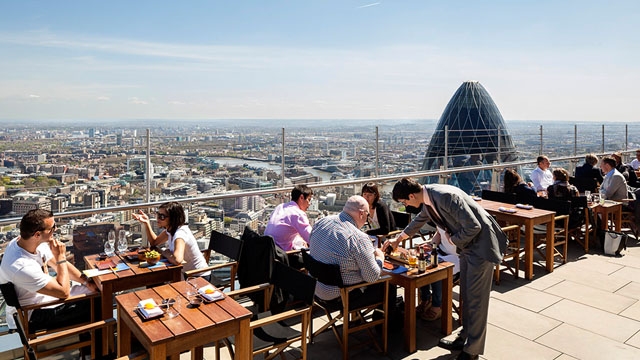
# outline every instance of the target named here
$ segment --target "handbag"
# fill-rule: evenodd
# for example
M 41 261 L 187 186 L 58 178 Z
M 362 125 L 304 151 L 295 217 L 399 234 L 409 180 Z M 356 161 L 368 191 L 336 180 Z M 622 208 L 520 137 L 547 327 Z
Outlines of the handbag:
M 626 244 L 628 236 L 627 234 L 617 232 L 608 230 L 600 230 L 600 235 L 601 237 L 605 255 L 617 256 L 621 256 L 621 251 L 626 249 Z

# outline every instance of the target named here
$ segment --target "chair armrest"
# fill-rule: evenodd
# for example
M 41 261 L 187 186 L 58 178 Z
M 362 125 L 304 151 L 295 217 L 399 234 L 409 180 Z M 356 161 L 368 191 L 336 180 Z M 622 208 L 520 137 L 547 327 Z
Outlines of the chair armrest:
M 231 297 L 236 296 L 242 296 L 251 293 L 261 291 L 266 291 L 269 287 L 273 286 L 269 283 L 263 283 L 261 284 L 248 287 L 247 287 L 240 289 L 227 292 L 226 295 Z
M 191 276 L 195 274 L 199 274 L 203 272 L 210 271 L 222 268 L 230 267 L 231 268 L 237 267 L 237 263 L 236 261 L 232 261 L 227 263 L 212 265 L 202 268 L 190 270 L 188 271 L 184 271 L 184 273 L 186 277 Z
M 504 233 L 515 230 L 520 230 L 520 225 L 508 225 L 510 226 L 505 226 L 501 228 Z
M 286 254 L 289 255 L 293 254 L 300 253 L 302 249 L 297 249 L 293 250 L 290 250 L 286 251 Z
M 34 348 L 42 344 L 44 344 L 73 335 L 110 326 L 116 326 L 116 319 L 110 317 L 109 319 L 97 321 L 89 324 L 79 326 L 69 329 L 56 332 L 55 333 L 34 339 L 29 340 L 30 345 Z
M 39 309 L 47 306 L 65 303 L 70 303 L 99 297 L 102 294 L 99 292 L 91 292 L 93 293 L 75 295 L 64 299 L 58 299 L 50 302 L 21 306 L 22 310 L 26 311 L 30 310 Z
M 352 291 L 352 290 L 360 288 L 369 286 L 380 283 L 388 283 L 392 276 L 388 275 L 382 275 L 380 278 L 372 282 L 363 282 L 355 284 L 350 285 L 346 285 L 342 288 L 348 291 Z
M 250 328 L 253 329 L 262 327 L 269 324 L 274 323 L 294 317 L 301 316 L 305 313 L 310 311 L 311 307 L 309 306 L 304 308 L 298 309 L 293 309 L 285 311 L 281 313 L 275 314 L 262 319 L 255 320 L 250 322 Z

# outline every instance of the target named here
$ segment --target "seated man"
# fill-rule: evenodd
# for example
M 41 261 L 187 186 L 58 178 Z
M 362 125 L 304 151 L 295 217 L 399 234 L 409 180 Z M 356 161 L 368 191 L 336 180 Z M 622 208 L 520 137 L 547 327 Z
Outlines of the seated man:
M 553 184 L 553 175 L 549 169 L 550 165 L 550 162 L 547 156 L 540 155 L 537 159 L 537 167 L 530 173 L 530 178 L 536 191 L 545 191 L 549 186 Z
M 38 304 L 66 298 L 73 295 L 97 291 L 96 285 L 92 282 L 73 265 L 66 260 L 66 245 L 53 237 L 56 226 L 52 211 L 40 209 L 33 209 L 23 216 L 20 223 L 20 236 L 10 241 L 6 248 L 0 267 L 0 283 L 13 282 L 21 306 Z M 35 330 L 66 326 L 86 321 L 90 316 L 90 301 L 80 301 L 75 303 L 61 304 L 50 308 L 34 310 L 30 315 L 29 328 Z M 12 307 L 7 307 L 7 320 L 9 328 L 16 329 L 12 314 L 17 310 Z M 51 267 L 56 273 L 55 277 L 50 276 L 47 266 Z M 70 280 L 83 284 L 71 286 Z
M 627 198 L 628 193 L 626 179 L 616 168 L 616 161 L 614 157 L 610 156 L 605 156 L 601 162 L 601 167 L 602 171 L 605 175 L 602 183 L 600 187 L 600 193 L 605 199 L 610 200 L 619 201 Z
M 357 284 L 364 281 L 369 282 L 375 281 L 380 277 L 384 256 L 383 252 L 379 249 L 374 247 L 368 235 L 360 230 L 366 222 L 369 214 L 369 204 L 362 196 L 354 195 L 348 199 L 341 213 L 322 218 L 315 224 L 310 237 L 310 255 L 320 262 L 339 265 L 345 285 Z M 330 286 L 317 282 L 315 295 L 327 301 L 339 298 L 339 289 L 334 286 Z M 380 287 L 367 287 L 364 292 L 351 292 L 350 301 L 356 305 L 359 299 L 365 300 L 373 294 L 381 294 L 377 292 L 385 290 Z
M 291 202 L 278 205 L 273 212 L 265 229 L 264 234 L 273 237 L 275 244 L 283 250 L 287 251 L 307 247 L 311 230 L 308 218 L 305 212 L 308 208 L 312 199 L 313 191 L 305 185 L 298 185 L 291 190 Z M 302 267 L 302 259 L 298 253 L 289 257 L 289 264 L 297 269 Z
M 576 183 L 582 185 L 580 186 L 577 185 L 580 191 L 588 190 L 595 193 L 597 185 L 602 183 L 603 179 L 603 176 L 600 170 L 597 166 L 598 161 L 598 157 L 594 154 L 587 154 L 585 157 L 585 162 L 583 165 L 576 167 L 575 172 L 575 177 Z M 582 190 L 580 187 L 583 186 Z

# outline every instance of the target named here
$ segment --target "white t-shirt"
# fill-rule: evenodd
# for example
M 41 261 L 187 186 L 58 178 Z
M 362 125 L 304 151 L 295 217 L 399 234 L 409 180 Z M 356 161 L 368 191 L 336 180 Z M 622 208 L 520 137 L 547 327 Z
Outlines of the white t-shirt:
M 175 249 L 175 239 L 181 238 L 185 242 L 184 259 L 183 267 L 185 271 L 187 271 L 207 267 L 208 265 L 198 246 L 197 242 L 195 238 L 187 225 L 184 225 L 177 229 L 174 236 L 167 232 L 168 238 L 167 242 L 169 250 L 173 253 Z M 208 271 L 197 275 L 200 276 L 208 276 L 212 271 Z

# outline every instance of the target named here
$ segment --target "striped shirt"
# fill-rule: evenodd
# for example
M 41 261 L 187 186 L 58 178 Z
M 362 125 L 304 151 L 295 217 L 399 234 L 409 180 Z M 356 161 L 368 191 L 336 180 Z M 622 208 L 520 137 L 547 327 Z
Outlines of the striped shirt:
M 357 284 L 364 281 L 371 282 L 379 279 L 381 268 L 374 255 L 375 250 L 369 236 L 357 228 L 354 220 L 345 211 L 339 214 L 326 217 L 316 222 L 310 235 L 310 248 L 309 253 L 318 261 L 329 264 L 339 264 L 343 279 L 345 285 Z M 315 294 L 323 300 L 331 300 L 339 297 L 339 287 L 330 286 L 317 282 Z

